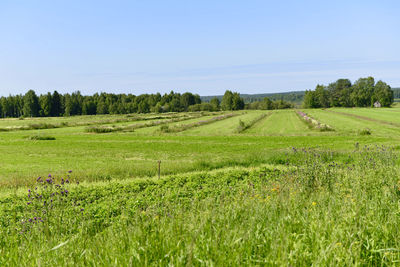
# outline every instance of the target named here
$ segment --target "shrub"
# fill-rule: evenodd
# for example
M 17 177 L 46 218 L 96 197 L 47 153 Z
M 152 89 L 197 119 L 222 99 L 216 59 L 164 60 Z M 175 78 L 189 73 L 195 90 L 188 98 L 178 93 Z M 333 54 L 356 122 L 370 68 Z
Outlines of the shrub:
M 371 135 L 372 133 L 370 129 L 363 129 L 365 130 L 361 130 L 359 133 L 359 135 L 366 136 L 367 135 Z
M 56 138 L 52 136 L 48 136 L 36 135 L 32 135 L 34 136 L 29 136 L 28 139 L 31 140 L 56 140 Z

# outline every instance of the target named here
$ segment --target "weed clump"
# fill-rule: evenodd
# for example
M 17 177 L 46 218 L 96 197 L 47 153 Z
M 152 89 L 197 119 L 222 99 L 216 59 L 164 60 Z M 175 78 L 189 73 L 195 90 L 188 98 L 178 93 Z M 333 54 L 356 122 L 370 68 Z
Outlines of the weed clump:
M 160 131 L 164 133 L 169 133 L 170 131 L 170 127 L 167 125 L 163 125 L 160 127 Z
M 56 138 L 52 136 L 38 135 L 33 135 L 26 138 L 29 140 L 56 140 Z
M 91 133 L 110 133 L 116 130 L 113 129 L 115 128 L 108 127 L 92 126 L 91 127 L 87 127 L 85 130 L 86 132 Z
M 362 136 L 367 136 L 372 134 L 371 130 L 369 129 L 364 129 L 360 131 L 359 132 L 358 134 Z

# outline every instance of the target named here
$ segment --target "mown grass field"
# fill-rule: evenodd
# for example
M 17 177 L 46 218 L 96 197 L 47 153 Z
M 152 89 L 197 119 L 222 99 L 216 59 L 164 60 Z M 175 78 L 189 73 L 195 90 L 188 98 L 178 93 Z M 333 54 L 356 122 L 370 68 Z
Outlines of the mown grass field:
M 302 110 L 317 121 L 331 126 L 335 131 L 322 131 L 305 122 L 294 110 L 270 111 L 249 111 L 132 115 L 0 120 L 0 154 L 0 265 L 39 266 L 69 265 L 80 266 L 209 265 L 272 265 L 295 266 L 322 265 L 397 265 L 400 261 L 400 242 L 398 237 L 400 226 L 400 177 L 398 156 L 400 136 L 400 108 L 388 109 L 350 109 Z M 88 132 L 88 127 L 119 129 L 108 133 Z M 157 163 L 161 160 L 161 179 L 157 174 Z M 239 131 L 241 125 L 247 125 L 243 131 Z

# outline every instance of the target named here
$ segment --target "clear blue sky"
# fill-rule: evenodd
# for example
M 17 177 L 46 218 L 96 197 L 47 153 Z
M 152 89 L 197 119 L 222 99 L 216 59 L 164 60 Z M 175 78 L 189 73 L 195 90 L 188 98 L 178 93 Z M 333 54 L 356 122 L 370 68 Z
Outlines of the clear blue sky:
M 41 0 L 1 0 L 0 5 L 0 95 L 23 93 L 32 88 L 39 93 L 55 90 L 66 93 L 78 90 L 86 94 L 102 91 L 134 94 L 175 91 L 180 92 L 189 91 L 203 95 L 221 94 L 227 89 L 245 93 L 261 93 L 313 89 L 319 83 L 326 84 L 339 78 L 349 78 L 353 81 L 360 77 L 373 76 L 387 82 L 393 87 L 400 86 L 400 1 L 351 1 L 254 1 L 231 0 L 209 1 L 161 1 L 143 0 L 137 1 Z

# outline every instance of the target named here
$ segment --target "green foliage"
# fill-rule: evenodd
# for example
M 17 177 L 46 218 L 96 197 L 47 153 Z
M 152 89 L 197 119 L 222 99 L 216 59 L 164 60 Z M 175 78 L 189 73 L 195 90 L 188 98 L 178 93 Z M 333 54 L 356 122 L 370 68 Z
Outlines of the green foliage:
M 359 134 L 360 135 L 364 136 L 367 135 L 371 135 L 372 134 L 370 129 L 364 129 L 360 131 Z
M 243 99 L 246 105 L 255 102 L 261 102 L 266 98 L 267 98 L 273 101 L 277 101 L 282 100 L 286 102 L 288 102 L 292 105 L 299 105 L 303 102 L 305 91 L 297 91 L 293 92 L 278 93 L 260 94 L 240 94 L 240 95 Z M 221 101 L 223 97 L 222 95 L 218 96 L 203 96 L 201 97 L 202 101 L 206 102 L 210 102 L 213 99 L 217 99 Z
M 375 82 L 373 77 L 366 78 L 360 78 L 352 85 L 348 79 L 340 79 L 326 87 L 318 84 L 315 91 L 306 91 L 303 106 L 306 108 L 313 108 L 344 107 L 371 107 L 377 101 L 384 107 L 390 107 L 394 100 L 393 92 L 389 85 L 381 81 Z
M 224 110 L 240 110 L 244 109 L 244 102 L 242 98 L 240 97 L 239 93 L 235 92 L 234 93 L 228 90 L 227 90 L 224 95 L 221 102 L 221 109 Z
M 258 101 L 247 104 L 247 109 L 269 110 L 280 109 L 289 109 L 294 107 L 293 104 L 290 103 L 283 100 L 272 101 L 267 97 L 266 97 L 262 100 L 264 101 Z
M 41 135 L 34 135 L 27 137 L 27 139 L 32 140 L 55 140 L 57 139 L 53 136 Z
M 37 96 L 33 90 L 29 90 L 25 95 L 23 98 L 23 103 L 24 101 L 23 108 L 23 112 L 24 116 L 29 117 L 36 117 L 39 115 L 39 111 L 40 107 L 39 104 L 39 100 Z
M 84 115 L 109 114 L 146 113 L 182 112 L 197 109 L 190 107 L 201 105 L 201 100 L 199 95 L 187 92 L 183 94 L 172 92 L 161 96 L 160 93 L 154 94 L 144 94 L 139 96 L 122 94 L 109 94 L 103 93 L 90 96 L 84 96 L 78 91 L 71 94 L 60 95 L 56 90 L 53 94 L 48 93 L 38 97 L 34 91 L 30 90 L 24 96 L 20 95 L 0 98 L 0 118 L 4 118 L 19 117 L 23 115 L 27 117 L 50 117 Z M 214 104 L 212 105 L 207 104 L 202 106 L 199 110 L 217 111 L 220 108 Z M 238 99 L 235 99 L 236 106 L 241 107 L 241 102 L 236 103 Z
M 259 265 L 325 266 L 348 265 L 378 266 L 395 265 L 400 258 L 398 251 L 400 247 L 396 234 L 400 226 L 398 220 L 399 180 L 400 174 L 396 165 L 397 157 L 393 150 L 383 147 L 361 147 L 357 144 L 353 152 L 342 154 L 328 150 L 301 148 L 286 150 L 286 157 L 279 160 L 286 166 L 261 166 L 257 168 L 230 168 L 209 172 L 200 172 L 146 179 L 137 179 L 121 182 L 112 180 L 93 184 L 77 183 L 76 178 L 69 178 L 69 183 L 52 177 L 50 181 L 28 187 L 20 192 L 0 197 L 1 252 L 0 261 L 5 265 L 15 265 L 23 261 L 47 265 L 95 265 L 100 263 L 108 266 L 116 264 L 125 266 L 132 265 L 231 265 L 236 266 Z

